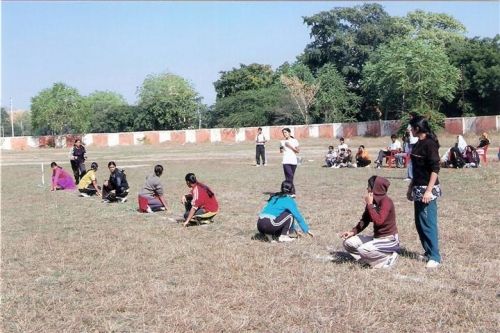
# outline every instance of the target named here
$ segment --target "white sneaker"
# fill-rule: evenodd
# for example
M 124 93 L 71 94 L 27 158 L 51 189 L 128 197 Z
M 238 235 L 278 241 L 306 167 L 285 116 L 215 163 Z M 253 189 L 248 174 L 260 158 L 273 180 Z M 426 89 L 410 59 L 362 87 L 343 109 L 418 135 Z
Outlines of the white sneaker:
M 109 203 L 111 202 L 107 199 L 103 199 L 102 202 L 105 203 Z
M 292 238 L 287 235 L 280 235 L 278 239 L 279 242 L 288 242 L 295 241 L 295 238 Z
M 123 203 L 127 202 L 127 197 L 122 197 L 124 198 L 120 198 L 120 202 Z
M 398 254 L 397 252 L 393 252 L 391 256 L 389 257 L 385 263 L 382 268 L 387 269 L 389 269 L 393 267 L 396 263 L 398 258 Z
M 150 206 L 148 205 L 146 212 L 149 213 L 153 213 L 153 212 Z
M 412 180 L 411 178 L 405 178 L 404 181 L 409 182 L 413 181 Z
M 425 267 L 431 269 L 436 268 L 440 266 L 440 263 L 431 259 L 431 260 L 428 261 Z
M 91 196 L 86 193 L 81 192 L 79 196 L 82 197 L 89 197 Z
M 262 166 L 266 167 L 267 165 L 267 163 L 266 163 Z
M 260 167 L 260 164 L 257 164 L 254 166 L 259 167 Z

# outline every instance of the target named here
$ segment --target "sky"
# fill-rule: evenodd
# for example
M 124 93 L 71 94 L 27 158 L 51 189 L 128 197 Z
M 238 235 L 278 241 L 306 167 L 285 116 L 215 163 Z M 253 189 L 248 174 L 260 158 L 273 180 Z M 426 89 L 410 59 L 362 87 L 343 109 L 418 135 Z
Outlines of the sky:
M 27 2 L 1 1 L 1 105 L 9 108 L 11 97 L 14 109 L 29 109 L 32 97 L 57 82 L 63 82 L 77 89 L 84 96 L 96 91 L 111 91 L 121 94 L 131 105 L 137 102 L 137 89 L 148 75 L 169 72 L 187 79 L 208 105 L 215 103 L 214 83 L 220 76 L 220 71 L 228 71 L 242 64 L 258 63 L 271 65 L 275 69 L 286 61 L 293 62 L 310 41 L 309 30 L 301 18 L 338 7 L 352 7 L 363 2 L 314 1 L 232 2 L 225 1 L 215 2 L 133 2 L 129 1 L 87 2 Z M 467 26 L 467 37 L 492 37 L 500 32 L 500 2 L 494 1 L 378 1 L 391 16 L 405 16 L 407 12 L 418 9 L 449 14 Z

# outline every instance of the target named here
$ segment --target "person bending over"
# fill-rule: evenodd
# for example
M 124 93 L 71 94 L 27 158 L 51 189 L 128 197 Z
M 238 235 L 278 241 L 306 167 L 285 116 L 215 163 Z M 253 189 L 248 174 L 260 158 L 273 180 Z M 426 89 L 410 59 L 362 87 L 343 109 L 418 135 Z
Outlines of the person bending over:
M 262 210 L 259 215 L 257 223 L 257 228 L 260 233 L 265 235 L 269 235 L 277 237 L 279 242 L 288 242 L 296 239 L 289 236 L 290 231 L 294 231 L 294 220 L 297 220 L 300 228 L 304 233 L 312 237 L 314 237 L 310 231 L 308 225 L 300 212 L 294 199 L 291 195 L 293 188 L 293 184 L 289 181 L 284 180 L 281 185 L 281 191 L 271 195 L 266 205 Z
M 98 169 L 98 165 L 96 162 L 92 162 L 90 170 L 83 176 L 78 184 L 78 189 L 82 197 L 87 197 L 95 195 L 101 196 L 100 188 L 97 184 L 96 173 Z
M 62 167 L 58 166 L 56 162 L 51 163 L 52 174 L 51 191 L 60 190 L 74 190 L 76 187 L 74 183 L 73 179 L 70 173 L 64 170 Z
M 129 187 L 124 170 L 122 169 L 118 169 L 114 161 L 110 161 L 108 164 L 108 168 L 110 172 L 109 179 L 104 182 L 103 189 L 103 199 L 107 202 L 117 202 L 119 201 L 123 203 L 126 202 L 129 191 Z
M 195 222 L 204 221 L 210 221 L 218 212 L 219 207 L 218 202 L 214 193 L 208 186 L 197 181 L 197 179 L 194 173 L 188 173 L 185 177 L 186 185 L 191 189 L 189 194 L 182 196 L 181 201 L 185 207 L 184 220 L 185 218 L 184 226 L 187 227 L 194 217 Z
M 387 194 L 390 183 L 385 177 L 373 176 L 368 179 L 367 192 L 364 197 L 365 205 L 365 209 L 360 221 L 351 231 L 345 231 L 339 235 L 344 240 L 343 244 L 345 249 L 352 257 L 361 262 L 368 264 L 373 268 L 391 268 L 396 262 L 400 248 L 399 245 L 398 230 L 396 224 L 396 217 L 395 208 L 392 200 Z M 371 222 L 373 222 L 373 228 L 374 232 L 373 236 L 359 235 Z
M 163 186 L 160 180 L 162 174 L 164 169 L 162 165 L 156 165 L 154 168 L 154 174 L 147 176 L 143 186 L 139 193 L 138 197 L 139 203 L 139 207 L 141 211 L 150 213 L 158 211 L 162 211 L 167 210 L 166 202 L 163 196 L 164 192 Z

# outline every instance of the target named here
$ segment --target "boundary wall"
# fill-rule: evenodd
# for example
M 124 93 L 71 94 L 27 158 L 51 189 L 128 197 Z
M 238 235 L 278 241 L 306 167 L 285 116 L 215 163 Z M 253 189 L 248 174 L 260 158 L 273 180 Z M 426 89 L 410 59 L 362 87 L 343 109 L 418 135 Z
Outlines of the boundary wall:
M 72 146 L 76 138 L 81 138 L 83 143 L 89 146 L 106 147 L 130 145 L 159 144 L 170 142 L 182 144 L 189 143 L 203 143 L 210 142 L 235 143 L 249 141 L 254 142 L 258 126 L 232 129 L 224 128 L 163 131 L 127 132 L 117 133 L 98 133 L 79 135 L 6 137 L 0 138 L 1 150 L 22 150 L 32 148 L 42 148 L 53 147 L 64 148 Z M 363 136 L 377 137 L 382 136 L 389 136 L 397 132 L 401 125 L 400 120 L 391 120 L 387 121 L 373 121 L 353 123 L 337 123 L 306 125 L 276 126 L 262 126 L 264 135 L 271 140 L 282 138 L 281 130 L 285 127 L 290 127 L 293 136 L 299 139 L 306 138 L 333 138 Z M 481 133 L 485 132 L 498 131 L 500 127 L 500 115 L 492 116 L 453 118 L 446 118 L 444 132 L 451 134 Z

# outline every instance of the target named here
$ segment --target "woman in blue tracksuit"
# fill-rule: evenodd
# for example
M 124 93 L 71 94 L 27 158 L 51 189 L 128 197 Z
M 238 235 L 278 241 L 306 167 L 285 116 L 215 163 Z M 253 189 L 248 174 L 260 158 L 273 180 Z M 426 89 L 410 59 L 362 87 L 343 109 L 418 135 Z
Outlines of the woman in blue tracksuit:
M 292 182 L 284 180 L 281 185 L 281 192 L 275 193 L 270 197 L 266 206 L 262 209 L 257 222 L 257 228 L 259 232 L 266 235 L 270 235 L 278 237 L 278 241 L 283 242 L 292 241 L 296 239 L 289 236 L 290 230 L 293 230 L 293 225 L 294 219 L 296 219 L 302 231 L 312 237 L 314 237 L 312 233 L 309 231 L 309 227 L 299 210 L 295 201 L 291 196 L 293 189 L 293 184 Z

